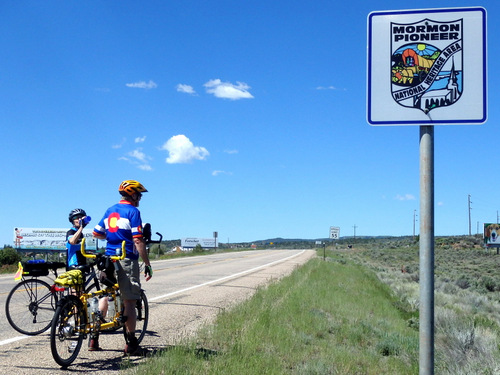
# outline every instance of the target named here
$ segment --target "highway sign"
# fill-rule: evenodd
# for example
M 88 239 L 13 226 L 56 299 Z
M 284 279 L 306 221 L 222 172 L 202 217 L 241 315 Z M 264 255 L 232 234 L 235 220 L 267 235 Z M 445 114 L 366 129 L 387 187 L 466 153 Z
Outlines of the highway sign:
M 479 7 L 470 8 L 452 8 L 371 12 L 368 17 L 367 106 L 367 120 L 370 125 L 421 125 L 454 124 L 481 124 L 487 120 L 486 33 L 486 9 Z
M 340 228 L 338 227 L 332 227 L 334 226 L 330 227 L 330 231 L 329 238 L 332 239 L 339 239 L 340 235 Z

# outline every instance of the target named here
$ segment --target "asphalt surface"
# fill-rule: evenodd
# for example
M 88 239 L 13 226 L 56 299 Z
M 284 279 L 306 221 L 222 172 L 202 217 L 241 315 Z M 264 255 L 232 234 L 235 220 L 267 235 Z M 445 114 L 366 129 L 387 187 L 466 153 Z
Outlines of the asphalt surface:
M 253 295 L 257 288 L 289 274 L 296 268 L 315 256 L 315 250 L 263 250 L 259 251 L 214 254 L 206 256 L 182 258 L 165 261 L 153 261 L 154 276 L 149 282 L 141 282 L 149 300 L 150 316 L 147 334 L 141 345 L 153 353 L 165 350 L 179 343 L 185 338 L 194 334 L 202 325 L 211 323 L 220 311 L 228 309 Z M 86 340 L 75 363 L 66 369 L 61 369 L 52 358 L 48 332 L 37 336 L 23 336 L 10 327 L 5 317 L 5 301 L 9 291 L 15 284 L 12 275 L 0 276 L 0 374 L 74 374 L 95 372 L 99 374 L 115 374 L 120 373 L 124 359 L 132 367 L 144 361 L 142 357 L 123 358 L 124 339 L 122 331 L 104 334 L 100 338 L 100 345 L 103 350 L 98 352 L 88 352 Z

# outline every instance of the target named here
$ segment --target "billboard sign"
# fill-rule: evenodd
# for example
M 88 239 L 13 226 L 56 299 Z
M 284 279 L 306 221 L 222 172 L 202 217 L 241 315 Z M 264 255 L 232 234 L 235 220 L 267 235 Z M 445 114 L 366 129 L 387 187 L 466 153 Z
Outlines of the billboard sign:
M 32 228 L 16 227 L 14 230 L 14 248 L 24 250 L 34 250 L 38 249 L 43 250 L 49 250 L 60 251 L 66 249 L 66 234 L 68 230 L 67 228 Z M 83 234 L 86 240 L 86 248 L 88 249 L 95 250 L 97 245 L 97 240 L 91 236 L 93 229 L 89 228 L 83 230 Z
M 195 246 L 199 244 L 202 248 L 216 248 L 217 246 L 217 242 L 216 238 L 182 238 L 181 241 L 181 246 L 184 248 L 192 248 L 197 247 Z
M 500 224 L 496 223 L 484 223 L 484 243 L 486 247 L 500 247 Z
M 484 8 L 474 8 L 456 8 L 371 12 L 368 18 L 368 54 L 367 121 L 372 125 L 424 125 L 447 124 L 483 124 L 487 118 L 486 74 L 486 12 Z

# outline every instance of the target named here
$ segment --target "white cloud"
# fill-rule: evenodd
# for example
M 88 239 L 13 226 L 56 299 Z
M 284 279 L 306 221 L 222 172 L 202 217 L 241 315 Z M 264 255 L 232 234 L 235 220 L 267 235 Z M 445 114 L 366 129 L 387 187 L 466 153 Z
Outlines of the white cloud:
M 150 80 L 149 82 L 142 81 L 133 83 L 127 83 L 126 86 L 132 88 L 150 89 L 158 87 L 157 86 L 157 85 L 154 81 Z
M 232 173 L 231 172 L 227 172 L 222 170 L 215 170 L 212 172 L 212 176 L 218 176 L 220 174 L 232 175 Z
M 331 90 L 344 91 L 348 91 L 344 88 L 338 88 L 332 85 L 328 86 L 320 86 L 316 87 L 316 90 Z
M 196 92 L 192 86 L 185 84 L 178 84 L 176 87 L 177 91 L 180 92 L 189 94 L 194 95 L 196 94 Z
M 122 156 L 117 160 L 121 160 L 126 161 L 142 170 L 149 171 L 153 170 L 149 163 L 152 159 L 152 158 L 146 155 L 142 150 L 142 148 L 139 148 L 132 151 L 128 152 L 126 156 Z
M 213 79 L 204 84 L 207 93 L 212 94 L 218 98 L 231 99 L 229 100 L 249 99 L 254 98 L 249 91 L 250 87 L 245 83 L 239 82 L 235 85 L 229 82 L 223 82 L 219 79 Z
M 225 153 L 230 154 L 236 154 L 240 151 L 236 150 L 224 150 Z
M 416 199 L 414 195 L 410 194 L 400 195 L 399 194 L 394 198 L 397 200 L 403 201 L 414 200 Z
M 113 145 L 112 146 L 113 149 L 117 149 L 122 148 L 125 142 L 126 142 L 126 138 L 123 138 L 121 142 L 121 143 Z
M 137 149 L 132 151 L 127 154 L 131 157 L 132 157 L 137 160 L 142 162 L 146 162 L 149 158 L 150 157 L 147 157 L 145 153 L 143 153 L 141 148 L 139 148 Z
M 207 149 L 203 147 L 196 146 L 184 135 L 177 135 L 170 138 L 170 139 L 160 148 L 169 152 L 169 156 L 165 161 L 170 164 L 189 163 L 195 160 L 205 160 L 209 153 Z
M 134 141 L 136 142 L 134 143 L 142 143 L 146 140 L 146 136 L 142 136 L 144 137 L 136 137 Z

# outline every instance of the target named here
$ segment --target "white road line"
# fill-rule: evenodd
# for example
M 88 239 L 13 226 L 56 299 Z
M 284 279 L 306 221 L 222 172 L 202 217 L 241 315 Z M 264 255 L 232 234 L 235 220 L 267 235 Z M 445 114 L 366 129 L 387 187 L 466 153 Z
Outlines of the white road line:
M 13 342 L 19 341 L 30 337 L 31 336 L 24 335 L 23 336 L 19 336 L 11 338 L 6 340 L 0 341 L 0 346 L 12 343 Z
M 282 259 L 266 264 L 257 267 L 241 272 L 234 274 L 215 280 L 196 285 L 183 289 L 176 291 L 163 295 L 152 298 L 148 298 L 149 301 L 153 301 L 165 298 L 191 290 L 208 285 L 216 283 L 232 278 L 248 273 L 250 273 L 262 268 L 270 266 L 277 263 L 282 262 L 295 257 L 302 254 L 306 250 L 302 250 L 302 251 L 296 254 L 290 256 L 286 258 Z
M 274 264 L 282 262 L 295 257 L 302 254 L 305 250 L 285 258 L 241 272 L 234 274 L 215 280 L 193 286 L 173 292 L 160 296 L 148 299 L 149 301 L 153 301 L 165 298 L 191 290 L 208 285 L 216 283 L 248 273 L 250 273 L 262 268 L 270 266 Z M 0 341 L 0 346 L 6 345 L 14 342 L 29 338 L 31 336 L 23 335 Z

